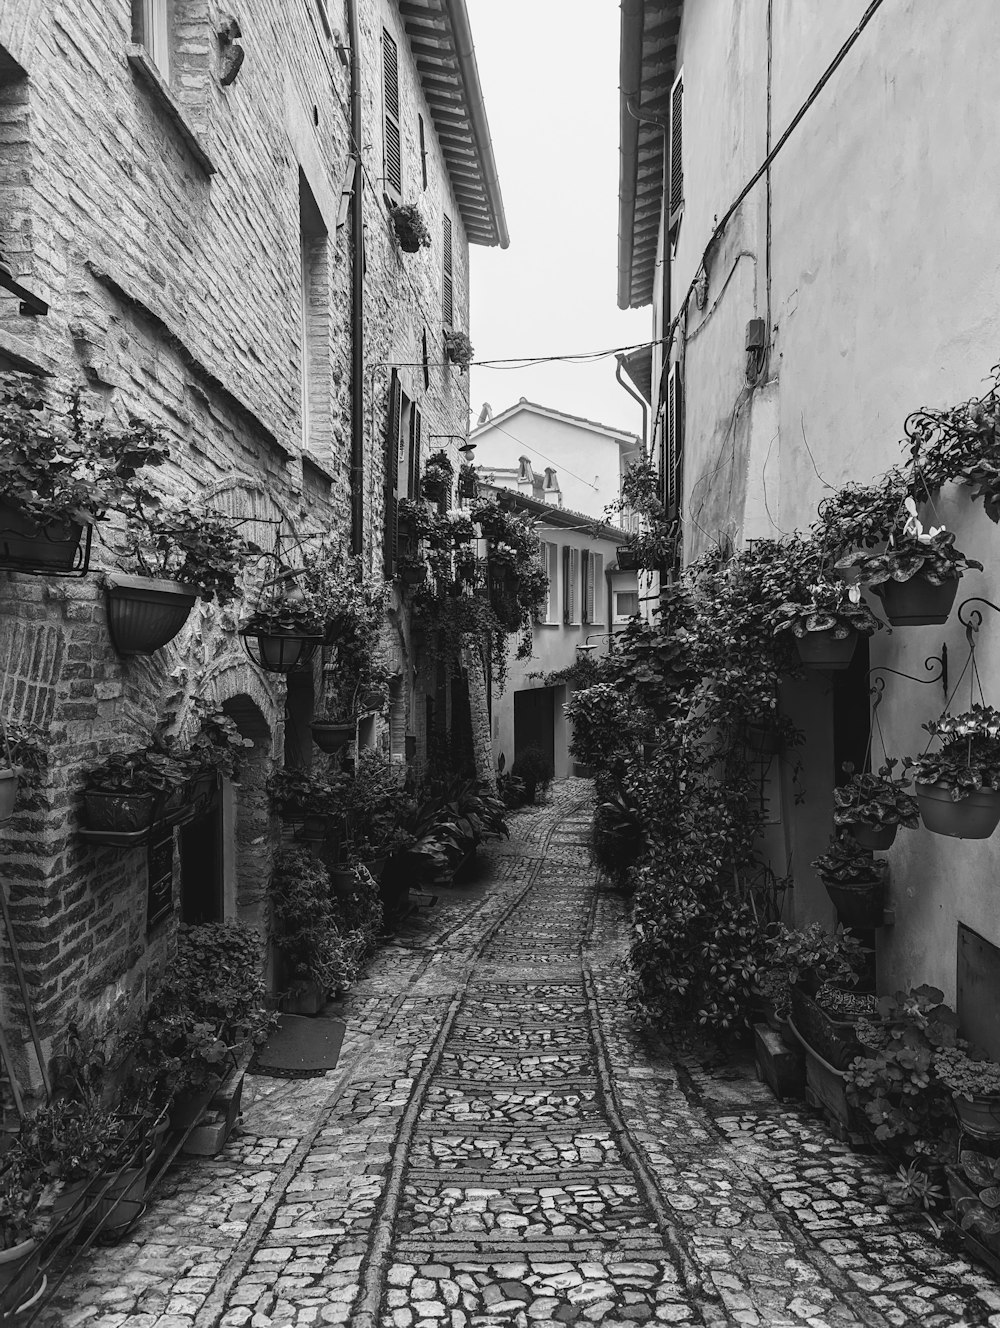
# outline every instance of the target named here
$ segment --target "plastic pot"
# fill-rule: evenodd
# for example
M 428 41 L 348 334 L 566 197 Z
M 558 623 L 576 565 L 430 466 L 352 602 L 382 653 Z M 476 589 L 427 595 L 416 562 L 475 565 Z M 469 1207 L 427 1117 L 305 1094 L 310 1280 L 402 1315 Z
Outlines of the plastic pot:
M 632 570 L 638 570 L 639 566 L 639 556 L 637 552 L 628 548 L 618 547 L 616 550 L 616 558 L 619 570 L 623 571 Z
M 892 825 L 880 827 L 874 827 L 861 823 L 852 823 L 846 827 L 851 835 L 860 846 L 873 850 L 886 850 L 892 845 L 897 835 L 898 825 Z
M 834 635 L 835 629 L 831 628 L 821 631 L 806 632 L 802 637 L 795 638 L 800 658 L 807 667 L 819 670 L 843 670 L 849 668 L 858 640 L 858 632 L 852 628 L 846 637 L 839 638 Z
M 13 813 L 19 790 L 19 779 L 21 772 L 19 768 L 4 767 L 0 772 L 0 822 L 7 820 Z
M 821 878 L 838 914 L 838 920 L 846 927 L 856 930 L 870 930 L 883 925 L 884 911 L 885 884 L 883 880 L 854 883 L 840 883 Z
M 932 832 L 945 836 L 968 839 L 984 839 L 990 837 L 1000 822 L 1000 793 L 985 789 L 971 792 L 957 802 L 951 799 L 950 790 L 938 784 L 916 783 L 915 792 L 925 827 Z
M 252 662 L 265 671 L 286 674 L 309 663 L 322 641 L 322 636 L 302 633 L 264 633 L 240 630 L 240 634 L 245 650 Z
M 996 1141 L 1000 1140 L 1000 1094 L 974 1094 L 971 1099 L 953 1093 L 953 1105 L 963 1131 L 976 1139 Z
M 400 572 L 400 578 L 403 584 L 413 586 L 421 584 L 426 580 L 427 572 L 427 564 L 420 564 L 422 565 L 404 567 Z
M 293 990 L 281 996 L 279 1004 L 283 1013 L 304 1016 L 314 1016 L 323 1009 L 327 1001 L 326 993 L 318 982 L 298 982 Z
M 934 584 L 918 574 L 902 582 L 891 580 L 871 588 L 881 599 L 889 623 L 894 626 L 905 626 L 943 624 L 948 620 L 958 590 L 958 578 L 947 580 L 939 585 Z
M 329 754 L 336 753 L 356 738 L 356 725 L 354 721 L 338 723 L 321 722 L 317 721 L 310 724 L 313 740 L 322 752 Z
M 181 582 L 115 574 L 109 574 L 106 584 L 106 597 L 109 633 L 117 653 L 124 656 L 149 655 L 175 637 L 184 625 L 197 598 L 197 590 Z
M 8 1313 L 24 1305 L 31 1297 L 39 1281 L 40 1242 L 33 1237 L 16 1245 L 0 1251 L 0 1312 L 5 1319 Z
M 131 832 L 148 828 L 152 822 L 156 800 L 151 793 L 124 793 L 89 790 L 84 793 L 85 820 L 88 829 L 121 832 Z

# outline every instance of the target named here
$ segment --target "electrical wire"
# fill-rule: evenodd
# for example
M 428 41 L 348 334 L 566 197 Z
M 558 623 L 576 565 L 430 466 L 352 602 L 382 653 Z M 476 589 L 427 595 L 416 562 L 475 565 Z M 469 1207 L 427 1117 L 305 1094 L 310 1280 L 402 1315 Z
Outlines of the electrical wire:
M 492 420 L 487 422 L 487 428 L 495 429 L 503 433 L 521 446 L 530 448 L 534 451 L 544 460 L 550 462 L 552 466 L 556 467 L 596 492 L 598 486 L 589 482 L 545 454 L 540 451 L 535 444 L 528 443 Z

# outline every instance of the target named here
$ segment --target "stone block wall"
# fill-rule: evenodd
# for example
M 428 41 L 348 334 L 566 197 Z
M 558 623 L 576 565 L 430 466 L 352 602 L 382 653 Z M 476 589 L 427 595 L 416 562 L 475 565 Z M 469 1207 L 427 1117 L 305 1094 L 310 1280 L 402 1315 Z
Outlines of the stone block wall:
M 0 291 L 0 355 L 11 346 L 52 377 L 31 380 L 54 402 L 80 387 L 89 413 L 122 424 L 133 412 L 166 432 L 172 459 L 150 476 L 166 496 L 206 503 L 245 521 L 244 532 L 262 546 L 328 532 L 350 546 L 351 226 L 337 224 L 350 154 L 348 77 L 315 4 L 249 0 L 239 12 L 245 63 L 230 87 L 220 85 L 218 32 L 229 12 L 214 0 L 177 0 L 169 83 L 136 45 L 131 0 L 76 0 L 66 5 L 0 0 L 0 245 L 19 280 L 51 304 L 47 318 L 19 317 L 16 297 Z M 266 880 L 280 834 L 263 792 L 267 776 L 283 760 L 284 682 L 249 665 L 236 634 L 241 608 L 197 604 L 180 636 L 149 658 L 120 659 L 110 643 L 99 572 L 115 565 L 115 527 L 98 526 L 91 574 L 80 580 L 56 580 L 0 571 L 0 716 L 43 723 L 50 731 L 47 785 L 0 828 L 0 884 L 7 891 L 35 1010 L 47 1048 L 73 1018 L 98 1025 L 126 1022 L 141 1009 L 170 955 L 175 917 L 146 934 L 146 852 L 88 845 L 77 834 L 84 771 L 110 752 L 140 744 L 159 721 L 191 737 L 194 697 L 210 697 L 226 707 L 255 744 L 235 796 L 234 887 L 226 911 L 266 926 Z M 386 361 L 401 360 L 429 433 L 464 433 L 468 417 L 467 378 L 441 363 L 441 213 L 452 216 L 456 325 L 467 326 L 467 254 L 465 237 L 395 5 L 362 0 L 364 129 L 358 188 L 363 189 L 366 229 L 365 559 L 373 570 L 382 562 Z M 385 24 L 399 33 L 405 171 L 412 189 L 418 107 L 424 118 L 430 177 L 421 201 L 436 239 L 433 249 L 411 257 L 397 251 L 381 194 L 381 30 Z M 6 941 L 0 943 L 0 1019 L 19 1050 L 22 1083 L 38 1085 Z M 412 717 L 421 713 L 402 601 L 389 614 Z M 303 321 L 308 321 L 310 436 L 303 440 Z M 308 220 L 311 283 L 303 309 L 302 221 Z M 346 34 L 346 12 L 334 3 L 329 21 Z M 248 595 L 264 576 L 264 565 L 248 569 Z M 426 328 L 430 362 L 425 387 L 421 343 Z M 305 218 L 303 181 L 316 212 Z

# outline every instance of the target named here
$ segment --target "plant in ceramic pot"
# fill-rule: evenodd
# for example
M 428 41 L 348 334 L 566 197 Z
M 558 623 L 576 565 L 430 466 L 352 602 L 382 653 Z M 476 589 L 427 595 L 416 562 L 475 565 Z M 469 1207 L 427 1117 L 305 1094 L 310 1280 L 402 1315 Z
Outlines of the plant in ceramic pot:
M 135 1151 L 138 1135 L 137 1126 L 113 1109 L 103 1107 L 98 1099 L 89 1096 L 82 1098 L 59 1098 L 33 1112 L 22 1120 L 13 1150 L 29 1170 L 49 1181 L 60 1181 L 62 1189 L 53 1206 L 53 1215 L 58 1218 L 77 1215 L 100 1186 L 94 1183 L 117 1172 Z
M 964 1132 L 977 1139 L 995 1141 L 1000 1140 L 1000 1064 L 983 1055 L 974 1055 L 957 1045 L 941 1050 L 936 1056 L 934 1066 L 937 1076 L 952 1093 L 954 1107 Z
M 80 548 L 83 531 L 142 490 L 137 476 L 144 467 L 160 465 L 169 456 L 161 433 L 133 416 L 122 430 L 86 416 L 79 391 L 71 396 L 66 410 L 44 400 L 33 388 L 26 389 L 21 375 L 7 375 L 0 381 L 0 566 L 61 574 L 85 571 L 89 560 L 89 538 L 85 553 Z
M 831 933 L 817 922 L 803 928 L 789 928 L 780 923 L 772 926 L 767 933 L 756 981 L 758 988 L 774 1006 L 779 1022 L 787 1019 L 790 1007 L 792 986 L 799 985 L 803 990 L 815 994 L 824 988 L 841 988 L 856 983 L 862 955 L 860 943 L 848 933 L 841 931 Z
M 42 1178 L 25 1164 L 23 1157 L 15 1155 L 3 1158 L 3 1168 L 0 1172 L 0 1312 L 3 1316 L 29 1301 L 39 1283 L 38 1267 L 40 1254 L 40 1242 L 48 1227 L 47 1221 L 39 1216 L 38 1210 L 43 1188 Z
M 840 922 L 849 927 L 864 929 L 880 926 L 882 922 L 886 879 L 888 867 L 885 859 L 877 859 L 850 834 L 838 830 L 831 838 L 828 851 L 813 860 L 811 864 L 823 882 L 836 908 Z
M 979 704 L 958 715 L 946 714 L 922 726 L 941 743 L 937 750 L 929 750 L 916 757 L 904 757 L 904 766 L 911 772 L 924 825 L 935 833 L 957 838 L 989 838 L 1000 821 L 1000 709 Z
M 432 237 L 419 206 L 414 203 L 396 205 L 390 209 L 390 216 L 400 248 L 406 253 L 417 253 L 421 247 L 431 247 Z
M 794 637 L 802 662 L 809 667 L 827 670 L 839 670 L 848 668 L 860 635 L 870 635 L 883 626 L 861 597 L 860 589 L 826 574 L 806 586 L 801 597 L 781 603 L 775 611 L 775 634 L 788 630 Z
M 885 551 L 879 552 L 859 552 L 840 560 L 836 566 L 856 570 L 861 582 L 881 598 L 890 623 L 895 626 L 934 624 L 947 621 L 962 573 L 973 568 L 983 570 L 980 562 L 968 559 L 954 547 L 955 536 L 941 527 L 925 530 L 918 518 L 916 505 L 912 497 L 906 497 L 905 504 L 908 516 L 904 526 L 890 533 Z
M 843 769 L 849 776 L 848 782 L 834 789 L 834 823 L 837 829 L 847 829 L 860 846 L 869 849 L 887 849 L 893 843 L 899 826 L 912 829 L 919 825 L 919 807 L 914 797 L 906 791 L 906 781 L 893 773 L 899 761 L 890 757 L 877 772 L 856 772 L 851 763 L 845 763 Z
M 464 332 L 451 330 L 444 333 L 444 341 L 446 358 L 452 363 L 460 366 L 463 370 L 468 367 L 474 356 L 474 349 L 470 340 Z
M 125 533 L 117 561 L 123 570 L 105 575 L 109 631 L 118 654 L 149 654 L 172 639 L 181 629 L 196 598 L 225 605 L 242 594 L 240 580 L 246 565 L 262 551 L 239 533 L 238 524 L 222 514 L 197 506 L 185 506 L 176 501 L 146 502 L 137 501 L 127 515 Z
M 280 854 L 271 877 L 269 894 L 275 927 L 274 942 L 284 966 L 282 1006 L 289 1014 L 316 1014 L 323 1007 L 328 995 L 348 986 L 356 974 L 350 953 L 339 928 L 337 910 L 332 898 L 329 876 L 325 867 L 306 850 L 291 850 Z
M 24 793 L 39 788 L 43 782 L 48 762 L 48 736 L 44 729 L 34 724 L 0 720 L 0 822 L 7 820 L 13 814 L 18 798 Z

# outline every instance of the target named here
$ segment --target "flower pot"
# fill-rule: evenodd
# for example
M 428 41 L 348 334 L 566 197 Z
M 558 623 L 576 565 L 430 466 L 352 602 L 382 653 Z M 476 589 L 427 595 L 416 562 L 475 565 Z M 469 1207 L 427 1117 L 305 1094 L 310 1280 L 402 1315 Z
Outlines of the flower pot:
M 1000 793 L 985 789 L 970 792 L 958 802 L 951 799 L 950 790 L 938 784 L 916 783 L 915 792 L 925 827 L 932 832 L 951 837 L 970 839 L 982 839 L 990 837 L 1000 822 Z
M 281 996 L 279 1003 L 283 1013 L 304 1016 L 314 1016 L 323 1009 L 327 1001 L 326 993 L 319 983 L 311 981 L 297 983 L 292 991 Z
M 852 1132 L 863 1133 L 865 1128 L 864 1115 L 847 1101 L 844 1069 L 832 1063 L 813 1047 L 810 1040 L 805 1037 L 792 1017 L 788 1022 L 790 1031 L 804 1049 L 806 1061 L 806 1097 L 810 1105 L 819 1107 L 842 1135 Z
M 186 1089 L 176 1094 L 170 1104 L 169 1121 L 171 1129 L 178 1130 L 186 1129 L 194 1125 L 205 1112 L 222 1081 L 221 1076 L 216 1076 L 208 1083 L 197 1088 Z
M 356 725 L 354 721 L 339 723 L 317 721 L 310 724 L 313 740 L 321 751 L 330 754 L 336 753 L 356 738 Z
M 343 869 L 334 868 L 329 871 L 331 885 L 334 895 L 338 897 L 350 896 L 356 890 L 358 882 L 356 874 L 353 868 Z
M 55 522 L 40 524 L 14 505 L 0 500 L 0 566 L 13 569 L 55 574 L 83 571 L 85 559 L 80 555 L 84 526 L 76 522 Z
M 904 582 L 890 580 L 872 588 L 881 598 L 888 622 L 894 626 L 942 624 L 947 621 L 956 597 L 959 582 L 957 577 L 947 580 L 937 586 L 918 573 Z
M 0 1312 L 5 1316 L 25 1304 L 31 1297 L 39 1279 L 40 1243 L 37 1239 L 32 1238 L 0 1251 Z
M 13 813 L 19 790 L 19 779 L 21 771 L 17 768 L 6 767 L 0 770 L 0 822 L 7 820 Z
M 882 926 L 884 917 L 885 884 L 883 880 L 852 883 L 835 882 L 821 877 L 828 894 L 835 906 L 839 921 L 846 927 L 857 930 L 869 930 Z
M 184 625 L 197 598 L 197 590 L 181 582 L 115 574 L 108 574 L 106 586 L 106 598 L 109 633 L 117 653 L 124 656 L 149 655 L 175 637 Z
M 53 1201 L 51 1211 L 53 1226 L 63 1222 L 70 1224 L 78 1218 L 89 1201 L 87 1195 L 90 1179 L 83 1179 L 67 1184 L 65 1182 Z
M 891 825 L 876 828 L 862 823 L 852 823 L 846 827 L 853 838 L 860 846 L 872 850 L 886 850 L 892 845 L 897 835 L 898 825 Z
M 84 793 L 85 822 L 88 829 L 121 832 L 132 832 L 149 828 L 152 823 L 157 800 L 152 793 L 107 792 L 96 790 L 89 790 Z
M 791 1002 L 790 1021 L 799 1040 L 837 1071 L 845 1071 L 854 1058 L 865 1053 L 856 1036 L 855 1019 L 834 1019 L 798 984 L 793 983 L 790 988 Z
M 362 864 L 376 882 L 380 881 L 388 860 L 388 855 L 383 855 L 370 859 Z
M 852 628 L 845 637 L 839 638 L 834 635 L 835 629 L 831 628 L 821 631 L 807 632 L 801 637 L 795 638 L 800 658 L 807 667 L 819 670 L 843 670 L 849 668 L 858 640 L 858 632 Z
M 105 1234 L 114 1229 L 128 1226 L 138 1218 L 143 1210 L 150 1166 L 153 1160 L 154 1154 L 151 1149 L 139 1165 L 122 1170 L 98 1201 L 92 1219 L 95 1224 L 100 1223 Z M 101 1176 L 91 1183 L 88 1189 L 88 1199 L 94 1199 L 103 1189 L 109 1177 Z
M 427 564 L 422 564 L 418 566 L 408 566 L 401 569 L 400 574 L 400 578 L 404 585 L 411 585 L 415 586 L 421 584 L 426 580 L 427 572 Z
M 241 630 L 240 634 L 247 654 L 252 661 L 265 671 L 286 674 L 309 663 L 323 640 L 322 636 L 303 633 L 262 633 Z
M 616 557 L 619 571 L 638 570 L 639 566 L 639 556 L 637 552 L 628 548 L 618 547 L 616 550 Z
M 1000 1141 L 1000 1094 L 973 1094 L 971 1099 L 953 1093 L 952 1097 L 954 1109 L 964 1133 L 978 1140 Z

